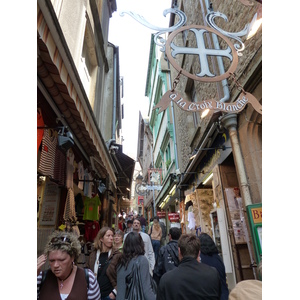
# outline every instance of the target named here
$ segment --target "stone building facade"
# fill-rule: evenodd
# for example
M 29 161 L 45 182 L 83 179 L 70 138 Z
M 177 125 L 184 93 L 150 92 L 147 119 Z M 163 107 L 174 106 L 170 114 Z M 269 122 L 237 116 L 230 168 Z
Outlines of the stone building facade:
M 257 252 L 256 234 L 250 224 L 251 215 L 247 212 L 255 205 L 262 205 L 262 114 L 249 103 L 240 113 L 229 113 L 211 110 L 202 118 L 201 113 L 185 111 L 177 105 L 173 105 L 174 115 L 172 122 L 176 138 L 177 162 L 178 169 L 172 171 L 172 181 L 171 186 L 175 184 L 180 202 L 180 223 L 183 231 L 196 233 L 205 232 L 211 235 L 219 246 L 225 264 L 229 288 L 233 288 L 237 282 L 245 279 L 258 278 L 257 266 L 261 259 L 261 249 Z M 230 77 L 214 82 L 206 82 L 192 79 L 182 74 L 171 64 L 169 69 L 171 84 L 178 75 L 180 77 L 175 89 L 186 101 L 197 102 L 212 99 L 225 103 L 235 102 L 244 92 L 251 93 L 257 100 L 258 108 L 262 102 L 262 32 L 261 26 L 253 37 L 246 39 L 247 31 L 240 35 L 241 43 L 234 39 L 229 39 L 232 44 L 238 44 L 241 50 L 243 43 L 245 47 L 238 56 L 236 69 Z M 251 23 L 254 17 L 261 18 L 262 6 L 257 0 L 249 2 L 234 0 L 217 1 L 199 0 L 172 1 L 172 7 L 177 7 L 186 14 L 187 20 L 185 26 L 203 26 L 211 28 L 206 17 L 208 13 L 218 12 L 212 23 L 226 33 L 242 32 L 247 24 Z M 179 54 L 174 59 L 180 68 L 192 74 L 200 73 L 201 68 L 198 55 Z M 231 63 L 229 59 L 209 58 L 209 68 L 216 76 L 225 73 Z M 173 42 L 176 46 L 197 48 L 196 40 L 189 31 L 174 36 Z M 215 38 L 211 33 L 205 36 L 205 48 L 225 50 L 227 46 L 221 36 Z M 174 200 L 170 196 L 163 207 L 167 214 L 174 211 Z M 156 206 L 160 208 L 164 200 L 163 193 L 169 193 L 170 189 L 163 189 L 156 199 Z M 188 220 L 190 215 L 195 217 L 195 224 L 191 227 Z M 178 17 L 170 17 L 170 26 L 176 24 Z M 170 104 L 166 111 L 172 109 Z M 222 16 L 227 16 L 227 22 Z

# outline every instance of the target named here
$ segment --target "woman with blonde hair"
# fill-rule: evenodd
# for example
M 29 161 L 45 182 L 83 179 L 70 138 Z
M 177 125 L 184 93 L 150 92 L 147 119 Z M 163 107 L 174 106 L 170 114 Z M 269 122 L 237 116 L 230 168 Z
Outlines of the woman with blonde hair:
M 86 271 L 76 265 L 81 249 L 81 245 L 77 237 L 74 233 L 69 232 L 55 231 L 49 237 L 43 254 L 37 258 L 37 299 L 42 300 L 50 300 L 73 299 L 84 300 L 82 299 L 93 300 L 100 300 L 100 292 L 98 283 L 96 278 L 90 270 Z M 48 258 L 49 261 L 50 269 L 44 271 L 40 271 Z
M 102 300 L 115 299 L 117 293 L 116 288 L 117 284 L 116 279 L 117 279 L 116 268 L 115 268 L 119 257 L 121 253 L 118 249 L 113 247 L 114 235 L 113 230 L 109 227 L 102 227 L 99 231 L 94 241 L 93 249 L 89 257 L 87 267 L 92 270 L 97 278 L 100 287 Z
M 157 259 L 160 247 L 160 241 L 162 237 L 162 231 L 161 227 L 159 223 L 159 219 L 156 215 L 153 220 L 153 225 L 149 228 L 148 233 L 150 235 L 152 244 L 153 250 L 155 254 L 155 262 Z

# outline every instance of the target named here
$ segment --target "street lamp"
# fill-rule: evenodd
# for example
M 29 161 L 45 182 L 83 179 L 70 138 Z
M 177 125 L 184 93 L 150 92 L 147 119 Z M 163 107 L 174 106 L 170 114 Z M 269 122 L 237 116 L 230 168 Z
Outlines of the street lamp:
M 162 186 L 158 185 L 147 185 L 144 181 L 143 183 L 143 178 L 140 173 L 136 178 L 136 183 L 135 190 L 138 195 L 143 196 L 145 195 L 147 190 L 152 190 L 153 192 L 153 209 L 154 217 L 156 214 L 155 203 L 154 190 L 158 190 L 158 191 L 162 189 Z

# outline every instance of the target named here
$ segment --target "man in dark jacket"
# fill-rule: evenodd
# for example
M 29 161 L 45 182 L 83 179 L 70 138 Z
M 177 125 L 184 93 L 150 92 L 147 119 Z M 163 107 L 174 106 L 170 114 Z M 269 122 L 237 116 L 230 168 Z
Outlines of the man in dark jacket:
M 157 260 L 154 271 L 153 276 L 153 277 L 158 285 L 160 280 L 160 279 L 164 273 L 165 273 L 177 267 L 179 263 L 178 252 L 178 239 L 179 239 L 181 235 L 181 230 L 178 228 L 174 227 L 169 229 L 169 243 L 166 245 L 160 248 Z
M 178 251 L 180 263 L 178 267 L 164 274 L 161 278 L 158 289 L 157 300 L 163 300 L 167 299 L 178 300 L 188 300 L 192 299 L 205 300 L 219 300 L 221 295 L 221 285 L 218 273 L 216 269 L 207 265 L 198 262 L 197 258 L 200 256 L 200 242 L 198 237 L 192 234 L 182 234 L 178 241 Z

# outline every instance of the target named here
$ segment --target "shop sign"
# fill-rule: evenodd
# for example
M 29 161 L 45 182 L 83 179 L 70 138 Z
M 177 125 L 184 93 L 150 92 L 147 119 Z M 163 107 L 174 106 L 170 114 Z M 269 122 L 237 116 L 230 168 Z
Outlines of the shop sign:
M 258 207 L 256 208 L 251 208 L 251 213 L 254 225 L 255 224 L 262 223 L 262 207 Z
M 162 182 L 161 178 L 162 180 L 162 169 L 158 169 L 156 168 L 154 169 L 148 169 L 148 184 L 152 184 L 150 183 L 156 184 L 160 184 L 160 186 Z
M 144 197 L 142 196 L 138 196 L 138 205 L 144 205 Z
M 161 212 L 157 212 L 157 216 L 160 218 L 165 218 L 166 214 L 166 212 L 162 211 Z
M 245 92 L 240 84 L 235 77 L 234 72 L 236 70 L 238 62 L 238 55 L 236 49 L 229 39 L 218 31 L 204 26 L 196 25 L 190 25 L 179 28 L 170 35 L 166 43 L 165 51 L 169 61 L 174 68 L 179 72 L 173 83 L 173 89 L 165 93 L 159 103 L 153 109 L 159 108 L 158 114 L 168 107 L 170 102 L 174 101 L 182 110 L 195 112 L 205 110 L 207 109 L 220 111 L 228 113 L 240 113 L 249 102 L 257 112 L 262 114 L 262 106 L 252 94 Z M 195 103 L 189 101 L 182 98 L 175 90 L 181 74 L 194 80 L 205 82 L 216 82 L 221 81 L 231 76 L 237 87 L 242 90 L 241 94 L 239 95 L 238 100 L 233 103 L 225 103 L 215 100 L 216 99 L 205 100 Z M 181 54 L 188 55 L 194 55 L 200 64 L 200 70 L 197 74 L 193 74 L 185 70 L 179 65 L 175 59 L 176 56 Z M 213 74 L 210 69 L 209 62 L 209 57 L 213 56 L 230 59 L 231 63 L 227 71 L 220 75 Z M 206 47 L 205 35 L 209 33 L 213 33 L 223 40 L 227 47 L 223 49 L 211 49 Z M 176 36 L 178 35 L 182 36 L 182 32 L 191 33 L 194 37 L 196 47 L 187 47 L 175 44 Z
M 172 222 L 179 222 L 180 218 L 180 217 L 179 213 L 169 213 L 168 216 L 169 221 Z
M 249 224 L 250 229 L 254 247 L 254 251 L 256 258 L 256 262 L 259 263 L 261 259 L 262 255 L 262 205 L 263 204 L 259 203 L 257 204 L 253 204 L 249 205 L 246 207 L 248 216 Z
M 232 103 L 226 103 L 218 101 L 214 99 L 206 100 L 198 102 L 191 102 L 182 98 L 179 93 L 171 90 L 168 90 L 162 97 L 160 101 L 153 109 L 159 108 L 158 114 L 159 113 L 166 109 L 169 105 L 172 100 L 178 107 L 179 107 L 183 110 L 190 112 L 200 112 L 206 110 L 206 109 L 220 111 L 228 113 L 238 113 L 242 111 L 249 102 L 257 112 L 261 113 L 262 111 L 261 106 L 258 102 L 256 98 L 251 94 L 246 92 L 240 94 L 238 100 Z

